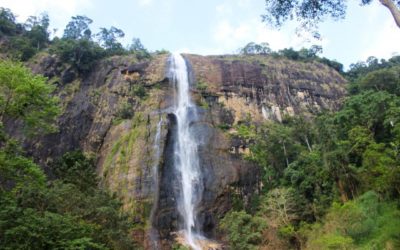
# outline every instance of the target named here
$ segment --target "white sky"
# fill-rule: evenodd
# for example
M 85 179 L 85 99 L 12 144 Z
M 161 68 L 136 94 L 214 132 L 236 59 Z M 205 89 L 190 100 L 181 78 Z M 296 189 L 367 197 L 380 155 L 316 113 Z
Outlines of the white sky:
M 251 41 L 258 42 L 268 42 L 274 50 L 290 47 L 297 49 L 316 43 L 321 44 L 325 50 L 323 55 L 331 59 L 335 59 L 347 66 L 351 63 L 361 60 L 365 60 L 368 56 L 375 56 L 379 58 L 389 58 L 395 53 L 400 52 L 400 29 L 396 27 L 388 10 L 379 4 L 377 0 L 372 5 L 365 7 L 359 6 L 357 0 L 350 0 L 346 19 L 338 22 L 327 22 L 322 25 L 320 31 L 323 37 L 322 41 L 307 43 L 305 37 L 298 37 L 295 32 L 296 23 L 289 23 L 280 30 L 273 30 L 260 21 L 264 10 L 264 0 L 116 0 L 112 1 L 102 0 L 0 0 L 0 7 L 10 8 L 18 17 L 18 21 L 23 22 L 29 15 L 37 15 L 45 11 L 49 14 L 52 28 L 58 28 L 57 34 L 61 35 L 71 16 L 78 15 L 85 15 L 93 19 L 92 32 L 96 33 L 100 27 L 106 27 L 115 26 L 122 29 L 126 35 L 122 43 L 128 44 L 133 37 L 139 37 L 144 45 L 151 50 L 156 50 L 164 48 L 171 51 L 178 51 L 202 54 L 216 54 L 231 53 Z

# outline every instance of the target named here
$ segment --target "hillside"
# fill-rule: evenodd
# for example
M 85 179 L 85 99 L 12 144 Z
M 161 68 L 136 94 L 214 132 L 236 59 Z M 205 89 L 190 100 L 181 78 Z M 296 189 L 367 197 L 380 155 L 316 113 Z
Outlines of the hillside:
M 157 56 L 148 61 L 140 62 L 129 56 L 116 56 L 100 61 L 94 66 L 93 70 L 82 79 L 75 73 L 58 61 L 56 57 L 44 54 L 39 54 L 29 62 L 34 72 L 50 76 L 49 81 L 56 84 L 63 111 L 58 121 L 59 132 L 27 141 L 27 149 L 38 162 L 47 165 L 67 152 L 77 150 L 81 150 L 96 157 L 97 169 L 102 185 L 119 196 L 123 201 L 124 209 L 135 215 L 136 221 L 140 226 L 135 234 L 139 241 L 146 239 L 146 231 L 149 225 L 150 208 L 154 202 L 154 187 L 159 187 L 160 196 L 156 226 L 163 238 L 169 238 L 176 225 L 173 204 L 168 204 L 172 176 L 169 171 L 171 143 L 169 137 L 174 124 L 168 112 L 173 102 L 174 90 L 168 77 L 168 55 Z M 260 170 L 252 163 L 242 160 L 242 154 L 249 150 L 246 142 L 236 136 L 235 126 L 249 120 L 259 125 L 265 120 L 281 121 L 285 115 L 300 115 L 309 116 L 323 110 L 337 110 L 345 93 L 344 87 L 345 79 L 324 64 L 296 62 L 285 59 L 274 59 L 264 56 L 252 56 L 236 58 L 232 56 L 216 57 L 206 57 L 194 55 L 185 55 L 192 70 L 192 93 L 201 110 L 202 120 L 197 129 L 201 134 L 204 147 L 199 148 L 201 163 L 207 173 L 205 199 L 201 206 L 204 222 L 203 226 L 207 235 L 215 237 L 218 219 L 232 207 L 232 192 L 238 192 L 248 200 L 258 190 L 260 183 Z M 154 139 L 157 125 L 160 119 L 165 121 L 162 127 L 161 148 L 164 155 L 159 159 L 154 159 Z M 155 186 L 152 168 L 156 160 L 159 164 L 160 183 Z M 53 169 L 47 168 L 50 173 Z
M 395 56 L 388 60 L 369 59 L 355 64 L 345 73 L 340 63 L 318 56 L 319 46 L 297 51 L 291 48 L 273 51 L 265 44 L 248 43 L 238 54 L 209 56 L 147 51 L 137 38 L 126 48 L 117 40 L 124 36 L 123 31 L 114 27 L 92 34 L 89 25 L 92 20 L 84 16 L 73 17 L 61 37 L 49 38 L 48 16 L 32 17 L 24 24 L 19 24 L 9 10 L 0 8 L 0 170 L 0 235 L 0 249 L 228 249 L 396 249 L 400 247 L 400 213 L 399 208 L 400 180 L 400 56 Z

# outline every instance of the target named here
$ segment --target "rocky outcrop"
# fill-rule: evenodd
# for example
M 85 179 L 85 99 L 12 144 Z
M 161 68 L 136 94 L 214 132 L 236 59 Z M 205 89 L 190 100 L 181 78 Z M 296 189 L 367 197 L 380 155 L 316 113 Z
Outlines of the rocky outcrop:
M 119 196 L 124 204 L 124 209 L 130 212 L 136 223 L 134 237 L 146 247 L 150 247 L 148 231 L 153 227 L 165 249 L 169 249 L 179 222 L 175 204 L 178 185 L 173 165 L 173 149 L 176 121 L 170 111 L 174 101 L 175 89 L 168 77 L 168 55 L 160 55 L 147 62 L 139 62 L 132 56 L 112 57 L 99 62 L 93 71 L 84 77 L 80 77 L 72 68 L 59 62 L 57 58 L 47 55 L 40 55 L 30 64 L 34 71 L 48 76 L 50 81 L 57 85 L 57 93 L 62 101 L 63 113 L 58 121 L 59 132 L 25 143 L 31 153 L 43 166 L 50 166 L 51 161 L 68 151 L 80 149 L 97 156 L 98 173 L 104 186 Z M 265 120 L 280 120 L 286 115 L 298 114 L 311 115 L 321 110 L 333 110 L 338 108 L 345 92 L 344 87 L 345 81 L 336 71 L 318 63 L 304 63 L 262 56 L 209 56 L 185 55 L 191 70 L 192 94 L 198 106 L 199 121 L 192 125 L 200 145 L 199 152 L 204 184 L 203 199 L 200 203 L 198 217 L 203 233 L 212 238 L 218 238 L 217 226 L 220 218 L 232 207 L 233 200 L 239 198 L 246 204 L 259 189 L 259 168 L 243 159 L 242 153 L 247 151 L 246 143 L 236 137 L 232 128 L 238 123 L 251 120 L 257 124 Z M 160 157 L 156 157 L 154 143 L 157 125 L 161 118 L 164 122 L 161 128 L 161 139 L 159 143 Z M 155 165 L 158 171 L 156 175 L 153 170 Z
M 234 113 L 235 122 L 246 119 L 249 115 L 256 123 L 265 120 L 272 120 L 281 121 L 284 115 L 302 114 L 306 116 L 317 113 L 323 110 L 334 110 L 338 108 L 345 93 L 345 80 L 339 73 L 323 64 L 315 62 L 296 62 L 287 59 L 256 55 L 252 56 L 212 56 L 206 57 L 195 55 L 186 55 L 193 66 L 194 77 L 197 82 L 207 86 L 206 96 L 221 104 Z
M 57 94 L 60 99 L 63 112 L 58 121 L 58 132 L 30 141 L 28 147 L 35 158 L 46 164 L 51 160 L 59 157 L 68 151 L 83 149 L 85 152 L 97 154 L 101 151 L 104 140 L 108 132 L 116 124 L 115 120 L 126 118 L 121 116 L 127 115 L 133 117 L 140 109 L 141 98 L 135 95 L 133 91 L 135 85 L 143 85 L 145 91 L 149 91 L 152 85 L 160 82 L 165 78 L 156 78 L 164 75 L 166 56 L 161 56 L 146 64 L 140 63 L 132 56 L 112 57 L 98 63 L 92 72 L 84 76 L 80 76 L 69 66 L 61 63 L 56 57 L 39 55 L 39 58 L 35 58 L 32 66 L 34 73 L 41 73 L 50 78 L 48 80 L 57 86 Z M 135 81 L 127 81 L 126 78 L 133 74 L 137 74 L 137 71 L 126 72 L 126 69 L 137 65 L 144 66 L 137 70 L 142 73 Z

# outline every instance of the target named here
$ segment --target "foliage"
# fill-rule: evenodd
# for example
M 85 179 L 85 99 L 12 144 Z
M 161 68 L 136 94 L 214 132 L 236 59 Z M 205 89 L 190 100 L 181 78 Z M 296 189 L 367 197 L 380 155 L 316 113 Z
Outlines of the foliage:
M 188 247 L 180 245 L 181 244 L 176 244 L 176 243 L 172 246 L 172 250 L 190 250 Z
M 9 44 L 5 46 L 7 51 L 10 55 L 11 58 L 17 60 L 26 61 L 33 57 L 37 51 L 28 38 L 23 36 L 14 36 L 10 38 L 10 42 Z
M 253 216 L 243 211 L 238 212 L 234 211 L 226 214 L 225 216 L 221 221 L 221 228 L 227 232 L 230 246 L 234 250 L 244 250 L 257 249 L 257 245 L 261 243 L 262 239 L 262 232 L 267 226 L 266 221 L 262 218 L 257 216 Z
M 18 189 L 25 186 L 32 187 L 43 187 L 45 184 L 45 176 L 41 170 L 31 160 L 26 158 L 22 155 L 22 151 L 19 146 L 17 142 L 13 140 L 8 140 L 1 144 L 3 144 L 0 151 L 0 188 L 1 192 L 13 189 Z
M 201 92 L 205 92 L 207 90 L 208 86 L 208 84 L 204 82 L 198 82 L 196 85 L 196 89 Z
M 317 45 L 313 45 L 309 48 L 303 48 L 297 51 L 292 48 L 285 48 L 278 51 L 274 51 L 270 49 L 268 43 L 264 43 L 258 44 L 253 42 L 249 42 L 245 47 L 239 49 L 239 54 L 244 55 L 267 55 L 271 56 L 275 58 L 285 58 L 296 61 L 311 62 L 315 61 L 326 65 L 334 69 L 338 72 L 344 74 L 343 68 L 342 64 L 334 60 L 330 60 L 324 57 L 323 58 L 319 57 L 323 50 L 321 46 Z
M 34 16 L 30 16 L 26 22 L 25 22 L 24 26 L 27 31 L 26 33 L 26 37 L 29 38 L 31 44 L 36 47 L 37 51 L 38 51 L 46 46 L 44 45 L 48 42 L 49 38 L 49 34 L 47 30 L 48 30 L 50 22 L 49 20 L 49 16 L 46 14 L 42 14 L 42 15 L 38 17 Z
M 72 152 L 68 153 L 53 165 L 54 175 L 58 179 L 49 181 L 41 168 L 30 159 L 26 157 L 18 142 L 12 139 L 6 134 L 2 122 L 0 122 L 0 234 L 0 249 L 130 249 L 135 246 L 130 234 L 133 224 L 129 216 L 121 210 L 122 203 L 101 188 L 96 177 L 94 160 L 86 157 L 80 152 Z M 38 133 L 54 131 L 53 123 L 59 112 L 56 99 L 50 95 L 54 88 L 45 82 L 45 78 L 34 75 L 22 64 L 3 60 L 0 64 L 0 108 L 1 120 L 10 118 L 23 120 L 26 130 Z
M 25 24 L 16 23 L 15 15 L 8 9 L 0 8 L 0 34 L 8 37 L 6 38 L 2 45 L 1 51 L 5 53 L 10 57 L 19 60 L 26 61 L 32 57 L 36 53 L 45 47 L 49 40 L 49 35 L 48 31 L 49 23 L 49 18 L 47 14 L 43 14 L 40 16 L 30 16 Z
M 400 68 L 392 63 L 385 68 L 379 68 L 359 76 L 352 84 L 353 90 L 337 112 L 323 113 L 311 120 L 300 117 L 285 117 L 281 123 L 267 122 L 260 126 L 256 126 L 245 123 L 237 125 L 238 136 L 250 143 L 250 153 L 246 158 L 258 164 L 262 170 L 262 189 L 259 195 L 259 202 L 246 209 L 270 222 L 270 234 L 277 231 L 282 239 L 291 243 L 294 248 L 307 245 L 306 249 L 397 249 L 400 241 L 398 227 L 399 210 L 396 205 L 400 196 L 400 149 L 400 97 L 398 91 L 400 86 L 399 77 Z M 231 234 L 238 234 L 241 230 L 236 228 Z
M 100 32 L 95 35 L 99 38 L 99 40 L 101 45 L 106 49 L 108 54 L 113 55 L 119 54 L 123 54 L 125 51 L 122 45 L 122 44 L 117 41 L 118 38 L 123 38 L 125 35 L 123 31 L 113 26 L 109 29 L 104 28 L 100 28 Z
M 400 247 L 400 211 L 394 203 L 380 201 L 379 196 L 373 192 L 367 192 L 355 200 L 347 202 L 343 205 L 333 204 L 322 224 L 316 224 L 308 233 L 309 241 L 307 244 L 307 249 L 344 249 L 348 248 L 355 249 L 386 249 L 389 245 L 394 249 Z
M 283 226 L 288 226 L 294 221 L 298 219 L 297 211 L 298 207 L 296 203 L 294 190 L 290 188 L 277 188 L 268 192 L 268 193 L 262 200 L 260 204 L 260 212 L 265 215 L 271 217 L 274 222 L 278 225 Z
M 17 119 L 21 119 L 24 123 L 26 131 L 30 134 L 34 134 L 41 133 L 45 131 L 54 131 L 55 129 L 53 124 L 60 111 L 58 106 L 58 102 L 57 98 L 50 96 L 55 88 L 51 85 L 46 83 L 46 79 L 41 76 L 32 74 L 29 69 L 28 69 L 21 64 L 5 60 L 0 62 L 0 120 L 2 121 L 7 117 L 11 117 Z
M 265 43 L 257 44 L 253 42 L 250 42 L 244 47 L 239 50 L 239 53 L 243 55 L 252 55 L 257 54 L 266 55 L 271 53 L 272 51 L 270 48 L 268 43 Z
M 105 56 L 104 49 L 102 48 L 96 43 L 88 39 L 82 39 L 77 40 L 67 39 L 62 39 L 53 44 L 53 47 L 51 48 L 51 52 L 57 54 L 60 58 L 63 61 L 70 64 L 77 69 L 80 73 L 84 74 L 89 72 L 93 67 L 97 61 Z
M 121 212 L 121 203 L 104 191 L 96 187 L 94 162 L 86 158 L 79 152 L 68 153 L 58 162 L 62 166 L 56 167 L 59 180 L 53 181 L 46 187 L 45 182 L 45 176 L 39 166 L 10 148 L 10 145 L 0 149 L 0 165 L 1 179 L 0 202 L 1 206 L 0 213 L 0 231 L 4 237 L 0 238 L 0 249 L 130 249 L 134 244 L 130 238 L 129 231 L 133 226 L 126 214 Z
M 399 90 L 400 82 L 400 65 L 393 67 L 380 69 L 368 73 L 357 81 L 352 83 L 350 87 L 350 91 L 354 94 L 359 93 L 366 90 L 381 91 L 386 91 L 392 94 L 400 95 L 400 88 Z
M 374 57 L 370 57 L 364 62 L 361 61 L 350 65 L 350 69 L 346 74 L 347 78 L 349 78 L 349 80 L 354 81 L 370 72 L 381 69 L 386 69 L 384 68 L 390 69 L 391 67 L 400 66 L 400 56 L 395 56 L 387 60 L 383 59 L 379 60 L 378 59 Z
M 133 117 L 134 113 L 134 109 L 132 105 L 133 104 L 128 103 L 124 103 L 120 109 L 117 114 L 117 119 L 131 119 Z
M 313 32 L 314 36 L 318 38 L 320 37 L 317 31 L 318 24 L 328 19 L 339 20 L 345 17 L 347 6 L 347 1 L 339 0 L 327 0 L 329 1 L 322 0 L 318 1 L 312 0 L 290 1 L 271 0 L 266 0 L 266 13 L 262 17 L 264 22 L 276 27 L 280 27 L 289 20 L 296 20 L 300 22 L 300 28 Z M 381 2 L 385 7 L 389 8 L 397 24 L 400 29 L 400 21 L 396 15 L 400 15 L 400 2 L 396 0 L 382 0 Z M 361 5 L 365 5 L 370 4 L 373 0 L 361 0 Z M 389 2 L 394 6 L 390 6 Z
M 94 158 L 88 158 L 79 151 L 69 152 L 63 155 L 63 157 L 57 162 L 53 168 L 54 173 L 58 179 L 60 179 L 68 183 L 71 183 L 78 187 L 80 190 L 84 191 L 96 186 L 97 181 L 97 177 L 95 171 Z
M 147 97 L 148 93 L 147 93 L 146 89 L 143 84 L 139 83 L 137 84 L 135 84 L 132 88 L 132 94 L 135 96 L 139 97 L 141 99 L 145 99 L 143 98 Z
M 4 235 L 0 241 L 1 249 L 107 249 L 104 245 L 96 243 L 88 236 L 93 232 L 93 228 L 90 224 L 84 223 L 79 223 L 71 216 L 48 212 L 41 213 L 33 209 L 28 208 L 21 210 L 15 203 L 5 204 L 3 203 L 0 212 L 0 218 L 1 222 L 0 229 Z M 15 220 L 10 221 L 10 218 L 15 218 Z
M 50 42 L 49 37 L 50 32 L 48 30 L 50 22 L 49 16 L 45 13 L 38 16 L 30 16 L 24 24 L 17 23 L 14 14 L 8 9 L 0 7 L 0 35 L 4 35 L 8 39 L 2 39 L 2 43 L 1 52 L 5 53 L 7 56 L 17 60 L 27 61 L 35 55 L 40 50 L 50 47 L 50 52 L 58 55 L 62 61 L 70 64 L 76 68 L 79 72 L 84 74 L 91 70 L 91 69 L 98 60 L 106 56 L 121 55 L 129 53 L 134 53 L 139 60 L 151 58 L 151 54 L 146 50 L 139 38 L 134 38 L 132 43 L 127 49 L 117 40 L 125 35 L 123 31 L 113 26 L 109 29 L 103 28 L 94 36 L 98 38 L 99 43 L 93 41 L 93 36 L 90 27 L 93 20 L 85 16 L 73 16 L 65 28 L 62 38 L 55 37 Z M 164 50 L 158 53 L 166 53 Z
M 11 10 L 6 8 L 0 7 L 0 35 L 15 35 L 18 31 L 18 27 L 17 27 L 15 15 L 11 12 Z
M 77 16 L 71 17 L 71 21 L 69 22 L 64 30 L 63 38 L 66 39 L 76 40 L 79 39 L 90 39 L 92 33 L 89 27 L 89 26 L 93 21 L 93 20 L 85 16 L 81 16 Z
M 152 58 L 150 54 L 141 42 L 139 38 L 133 38 L 132 40 L 132 44 L 128 46 L 128 51 L 131 53 L 135 54 L 136 56 L 139 60 Z

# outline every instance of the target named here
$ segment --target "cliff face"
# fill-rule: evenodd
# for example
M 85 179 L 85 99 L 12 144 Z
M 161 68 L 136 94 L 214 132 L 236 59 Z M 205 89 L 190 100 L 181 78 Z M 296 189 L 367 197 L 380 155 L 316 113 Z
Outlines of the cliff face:
M 52 160 L 68 151 L 80 149 L 97 156 L 98 173 L 104 186 L 121 197 L 125 209 L 131 213 L 138 225 L 133 236 L 149 248 L 149 236 L 163 239 L 171 239 L 180 219 L 175 207 L 177 182 L 172 162 L 174 137 L 176 121 L 170 111 L 174 101 L 174 87 L 168 77 L 168 55 L 160 55 L 147 62 L 139 62 L 131 56 L 115 57 L 101 61 L 92 72 L 82 79 L 69 67 L 58 62 L 56 58 L 42 55 L 37 57 L 32 65 L 34 71 L 48 76 L 58 87 L 57 91 L 62 101 L 63 113 L 59 120 L 59 132 L 28 142 L 26 146 L 35 158 L 43 164 L 49 166 Z M 322 110 L 337 110 L 344 93 L 345 80 L 333 70 L 319 63 L 304 63 L 259 56 L 246 57 L 185 55 L 190 69 L 193 97 L 198 105 L 199 122 L 192 125 L 201 144 L 199 151 L 205 191 L 200 205 L 198 219 L 203 230 L 208 236 L 217 237 L 216 227 L 219 219 L 232 205 L 234 199 L 239 198 L 248 202 L 252 193 L 257 192 L 259 184 L 259 171 L 257 167 L 242 159 L 242 153 L 246 151 L 246 145 L 236 137 L 233 130 L 224 129 L 244 120 L 259 123 L 267 119 L 280 121 L 284 115 L 303 114 L 307 116 Z M 160 135 L 159 141 L 155 140 L 157 131 Z
M 257 122 L 267 119 L 280 121 L 284 115 L 302 114 L 306 116 L 325 110 L 334 110 L 338 108 L 345 93 L 345 80 L 333 69 L 320 63 L 311 63 L 297 62 L 285 59 L 275 59 L 271 57 L 259 56 L 215 56 L 205 57 L 194 55 L 186 55 L 192 64 L 196 80 L 208 86 L 206 91 L 216 102 L 221 103 L 234 112 L 235 122 L 245 119 L 249 115 Z

